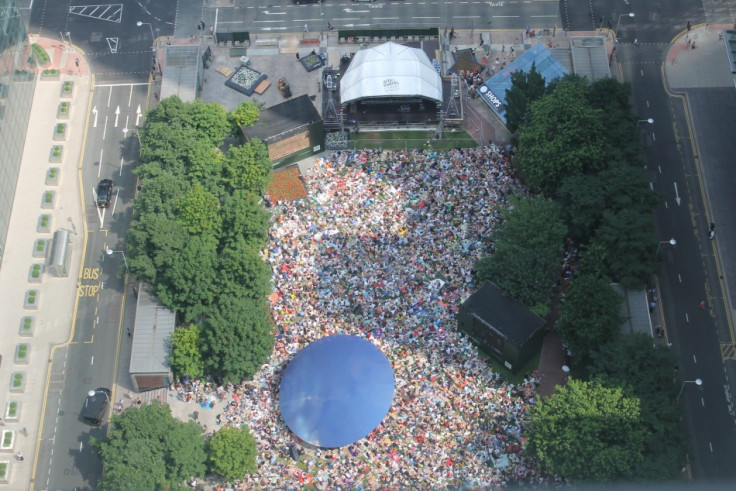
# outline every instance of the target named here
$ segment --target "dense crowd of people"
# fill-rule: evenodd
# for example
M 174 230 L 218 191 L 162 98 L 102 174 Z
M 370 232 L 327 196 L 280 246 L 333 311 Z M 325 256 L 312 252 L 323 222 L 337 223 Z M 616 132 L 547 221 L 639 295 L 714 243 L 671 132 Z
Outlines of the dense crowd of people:
M 242 487 L 293 487 L 312 483 L 321 488 L 475 486 L 499 486 L 519 482 L 539 484 L 548 482 L 525 451 L 525 427 L 540 373 L 530 373 L 521 385 L 503 382 L 456 327 L 455 315 L 462 300 L 475 291 L 471 271 L 476 260 L 493 246 L 488 240 L 500 219 L 499 210 L 511 196 L 524 192 L 512 171 L 508 153 L 491 144 L 482 148 L 446 151 L 366 151 L 334 154 L 329 160 L 321 159 L 304 177 L 309 197 L 296 202 L 278 203 L 281 212 L 270 231 L 269 247 L 263 254 L 273 270 L 275 292 L 271 297 L 273 317 L 278 330 L 274 354 L 252 382 L 214 389 L 219 398 L 232 398 L 218 418 L 218 425 L 248 426 L 259 443 L 258 471 L 244 479 Z M 311 449 L 302 459 L 301 470 L 289 454 L 296 439 L 282 421 L 278 405 L 278 389 L 282 372 L 297 351 L 321 337 L 340 333 L 364 336 L 381 349 L 392 364 L 395 375 L 395 392 L 392 407 L 382 423 L 363 440 L 342 449 Z

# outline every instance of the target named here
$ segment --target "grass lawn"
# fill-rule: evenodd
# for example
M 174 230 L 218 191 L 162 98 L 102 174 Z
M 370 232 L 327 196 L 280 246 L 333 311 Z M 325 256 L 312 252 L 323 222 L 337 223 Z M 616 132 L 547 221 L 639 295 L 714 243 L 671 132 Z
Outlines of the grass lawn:
M 402 149 L 423 148 L 427 141 L 431 139 L 435 133 L 434 131 L 390 131 L 380 132 L 362 131 L 356 135 L 352 132 L 349 136 L 350 142 L 349 144 L 351 148 L 375 148 L 380 147 L 386 149 Z M 453 148 L 472 148 L 478 145 L 469 134 L 461 130 L 453 132 L 449 131 L 445 133 L 445 137 L 439 140 L 433 140 L 431 144 L 431 148 L 439 150 L 445 150 Z

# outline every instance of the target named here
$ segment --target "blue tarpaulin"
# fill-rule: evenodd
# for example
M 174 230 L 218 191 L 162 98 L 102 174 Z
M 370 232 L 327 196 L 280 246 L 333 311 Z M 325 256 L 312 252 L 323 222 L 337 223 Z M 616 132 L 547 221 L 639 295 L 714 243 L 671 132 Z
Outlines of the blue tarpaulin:
M 553 55 L 547 47 L 540 43 L 524 53 L 480 86 L 478 92 L 491 109 L 505 122 L 506 91 L 511 87 L 511 75 L 518 70 L 527 72 L 531 69 L 532 63 L 536 63 L 536 69 L 547 83 L 568 74 L 567 70 Z

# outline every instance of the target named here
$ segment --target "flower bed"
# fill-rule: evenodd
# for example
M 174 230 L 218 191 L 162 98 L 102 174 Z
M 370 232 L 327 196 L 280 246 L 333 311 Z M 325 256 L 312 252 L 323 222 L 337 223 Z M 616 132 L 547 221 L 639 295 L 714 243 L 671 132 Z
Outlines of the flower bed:
M 225 85 L 248 96 L 251 96 L 258 85 L 268 76 L 246 66 L 242 66 L 236 70 L 225 83 Z
M 308 72 L 315 70 L 325 65 L 325 58 L 324 54 L 320 53 L 318 54 L 311 54 L 300 59 L 301 63 Z
M 298 166 L 294 166 L 272 173 L 270 181 L 266 189 L 266 193 L 270 197 L 272 201 L 288 201 L 305 197 L 307 193 L 303 182 L 301 178 Z

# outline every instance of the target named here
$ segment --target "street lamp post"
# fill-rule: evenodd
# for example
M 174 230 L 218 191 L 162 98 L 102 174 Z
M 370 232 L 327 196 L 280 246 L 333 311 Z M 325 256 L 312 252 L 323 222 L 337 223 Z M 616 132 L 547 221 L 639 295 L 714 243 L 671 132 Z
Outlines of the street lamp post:
M 105 250 L 105 251 L 108 256 L 110 256 L 114 253 L 119 253 L 122 255 L 126 269 L 126 272 L 130 272 L 129 271 L 127 260 L 124 251 L 116 251 L 109 248 Z
M 690 383 L 692 383 L 700 387 L 703 383 L 702 379 L 698 378 L 694 380 L 687 380 L 683 381 L 682 385 L 677 397 L 677 401 L 679 401 L 682 394 L 684 390 L 685 384 Z
M 153 44 L 155 41 L 155 37 L 151 23 L 144 22 L 140 21 L 137 21 L 136 24 L 139 28 L 140 27 L 143 25 L 148 25 L 152 36 L 152 51 L 153 49 Z
M 621 20 L 622 17 L 627 16 L 631 18 L 635 17 L 635 13 L 631 12 L 630 13 L 626 13 L 619 15 L 618 19 L 614 33 L 616 41 L 617 43 L 618 35 L 618 31 Z
M 673 246 L 674 246 L 678 243 L 677 242 L 675 238 L 671 238 L 670 240 L 666 241 L 660 241 L 658 244 L 657 250 L 655 254 L 656 255 L 658 255 L 662 244 L 669 244 Z

